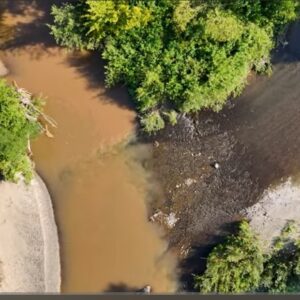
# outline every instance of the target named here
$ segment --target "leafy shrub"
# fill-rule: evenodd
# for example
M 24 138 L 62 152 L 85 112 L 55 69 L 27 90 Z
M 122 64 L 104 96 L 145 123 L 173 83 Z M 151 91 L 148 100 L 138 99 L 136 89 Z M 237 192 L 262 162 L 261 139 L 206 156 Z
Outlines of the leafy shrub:
M 107 0 L 103 1 L 81 0 L 74 3 L 53 8 L 54 24 L 50 26 L 52 33 L 59 44 L 72 48 L 101 50 L 102 57 L 106 60 L 106 82 L 109 87 L 121 82 L 127 84 L 141 114 L 148 114 L 155 110 L 164 111 L 170 108 L 182 112 L 196 111 L 207 108 L 219 111 L 229 97 L 238 95 L 244 87 L 251 68 L 258 72 L 270 71 L 269 54 L 274 45 L 273 36 L 279 27 L 296 18 L 300 0 L 280 0 L 276 1 L 256 0 L 218 0 L 200 1 L 188 0 L 184 1 L 174 0 L 123 0 L 119 1 Z M 159 125 L 152 128 L 161 128 Z
M 275 242 L 268 252 L 263 253 L 257 240 L 248 223 L 244 221 L 239 224 L 239 230 L 237 234 L 229 236 L 225 242 L 216 246 L 208 256 L 206 269 L 204 274 L 194 276 L 195 282 L 195 286 L 201 293 L 243 293 L 250 292 L 285 293 L 291 293 L 300 292 L 300 241 L 293 237 L 297 228 L 295 222 L 289 221 L 282 230 L 281 235 L 275 239 Z
M 169 123 L 173 126 L 177 124 L 177 119 L 178 115 L 176 111 L 172 110 L 168 112 L 165 112 L 164 114 L 167 118 Z
M 236 41 L 240 38 L 243 32 L 243 27 L 242 23 L 236 16 L 231 13 L 226 12 L 219 9 L 216 9 L 209 12 L 205 21 L 204 30 L 205 35 L 213 40 L 213 41 L 220 42 Z
M 146 115 L 141 119 L 141 124 L 144 130 L 149 133 L 157 131 L 161 129 L 165 126 L 164 120 L 163 119 L 158 111 L 154 112 L 153 112 Z
M 56 41 L 60 44 L 69 48 L 81 49 L 85 48 L 92 48 L 84 37 L 86 33 L 83 28 L 81 23 L 80 6 L 78 5 L 64 4 L 60 7 L 53 5 L 52 8 L 52 13 L 54 16 L 55 27 L 50 25 L 51 33 L 54 37 Z
M 39 127 L 37 122 L 29 120 L 26 116 L 25 111 L 20 102 L 20 96 L 15 88 L 7 84 L 5 80 L 0 80 L 0 157 L 0 173 L 8 180 L 15 181 L 18 173 L 22 173 L 26 180 L 30 179 L 32 175 L 32 165 L 27 155 L 27 150 L 28 140 L 36 136 L 39 131 Z
M 242 293 L 251 291 L 258 287 L 260 280 L 260 276 L 263 270 L 263 255 L 258 243 L 257 239 L 252 232 L 248 223 L 244 221 L 239 226 L 239 231 L 237 235 L 232 235 L 227 238 L 226 242 L 215 247 L 209 255 L 207 262 L 206 272 L 201 276 L 195 276 L 195 286 L 203 293 Z

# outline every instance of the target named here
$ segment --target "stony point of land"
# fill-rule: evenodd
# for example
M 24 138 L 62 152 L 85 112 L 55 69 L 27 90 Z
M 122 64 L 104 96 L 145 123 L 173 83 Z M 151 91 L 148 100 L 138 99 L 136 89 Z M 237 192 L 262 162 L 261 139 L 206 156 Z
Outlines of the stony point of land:
M 39 176 L 35 175 L 34 179 L 27 185 L 21 179 L 17 184 L 3 181 L 0 182 L 0 288 L 0 292 L 16 292 L 29 293 L 60 292 L 61 275 L 60 274 L 60 262 L 58 236 L 51 200 L 47 188 Z

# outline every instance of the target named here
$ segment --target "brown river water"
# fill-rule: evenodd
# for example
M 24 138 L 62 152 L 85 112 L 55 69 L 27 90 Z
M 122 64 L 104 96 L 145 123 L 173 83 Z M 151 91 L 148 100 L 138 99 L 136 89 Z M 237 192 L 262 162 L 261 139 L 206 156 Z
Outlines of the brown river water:
M 46 100 L 45 112 L 57 121 L 59 127 L 50 129 L 54 135 L 53 139 L 43 136 L 33 143 L 32 149 L 37 170 L 44 179 L 52 196 L 60 235 L 62 270 L 62 292 L 134 291 L 148 284 L 152 285 L 154 292 L 172 292 L 176 289 L 175 270 L 175 261 L 171 254 L 165 254 L 167 245 L 162 238 L 162 233 L 147 220 L 146 204 L 150 178 L 135 157 L 148 154 L 148 148 L 126 150 L 121 146 L 114 146 L 134 135 L 135 129 L 135 113 L 130 107 L 129 100 L 125 89 L 120 88 L 108 92 L 103 86 L 103 67 L 100 59 L 97 55 L 69 53 L 55 46 L 44 23 L 49 22 L 49 8 L 53 1 L 16 0 L 7 2 L 4 6 L 5 12 L 2 18 L 2 26 L 6 26 L 9 37 L 5 48 L 1 51 L 0 56 L 10 71 L 9 80 L 14 80 L 20 86 L 35 94 L 40 95 Z

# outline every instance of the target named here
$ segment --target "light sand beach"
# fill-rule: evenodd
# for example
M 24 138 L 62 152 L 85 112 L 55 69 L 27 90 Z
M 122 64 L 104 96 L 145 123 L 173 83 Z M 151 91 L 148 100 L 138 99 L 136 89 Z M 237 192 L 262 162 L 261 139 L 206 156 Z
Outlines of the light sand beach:
M 50 196 L 45 185 L 39 176 L 35 174 L 35 177 L 29 185 L 21 181 L 18 184 L 6 182 L 0 182 L 0 262 L 0 272 L 1 276 L 0 285 L 0 292 L 11 293 L 17 292 L 28 293 L 60 292 L 60 284 L 61 280 L 60 271 L 60 263 L 58 235 Z

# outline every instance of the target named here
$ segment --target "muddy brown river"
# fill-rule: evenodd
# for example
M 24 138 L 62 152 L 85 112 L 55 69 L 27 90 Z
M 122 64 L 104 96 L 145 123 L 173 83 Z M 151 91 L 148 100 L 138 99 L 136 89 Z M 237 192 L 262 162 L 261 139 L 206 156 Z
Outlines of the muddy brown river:
M 57 121 L 58 128 L 49 128 L 55 138 L 43 136 L 33 143 L 32 149 L 37 170 L 46 182 L 54 202 L 55 213 L 59 229 L 61 248 L 62 274 L 62 292 L 92 292 L 137 290 L 147 284 L 151 284 L 155 292 L 172 292 L 176 289 L 175 268 L 175 259 L 165 252 L 167 244 L 162 240 L 162 233 L 147 220 L 146 204 L 150 177 L 135 158 L 142 151 L 147 156 L 148 148 L 127 150 L 119 144 L 135 134 L 135 113 L 130 107 L 126 89 L 105 90 L 103 82 L 103 67 L 99 57 L 88 53 L 79 54 L 69 53 L 56 47 L 49 35 L 45 23 L 49 21 L 49 12 L 51 1 L 16 0 L 3 2 L 5 11 L 2 21 L 10 35 L 8 45 L 1 52 L 1 58 L 10 71 L 9 80 L 14 80 L 20 86 L 37 95 L 41 95 L 46 101 L 45 112 Z

